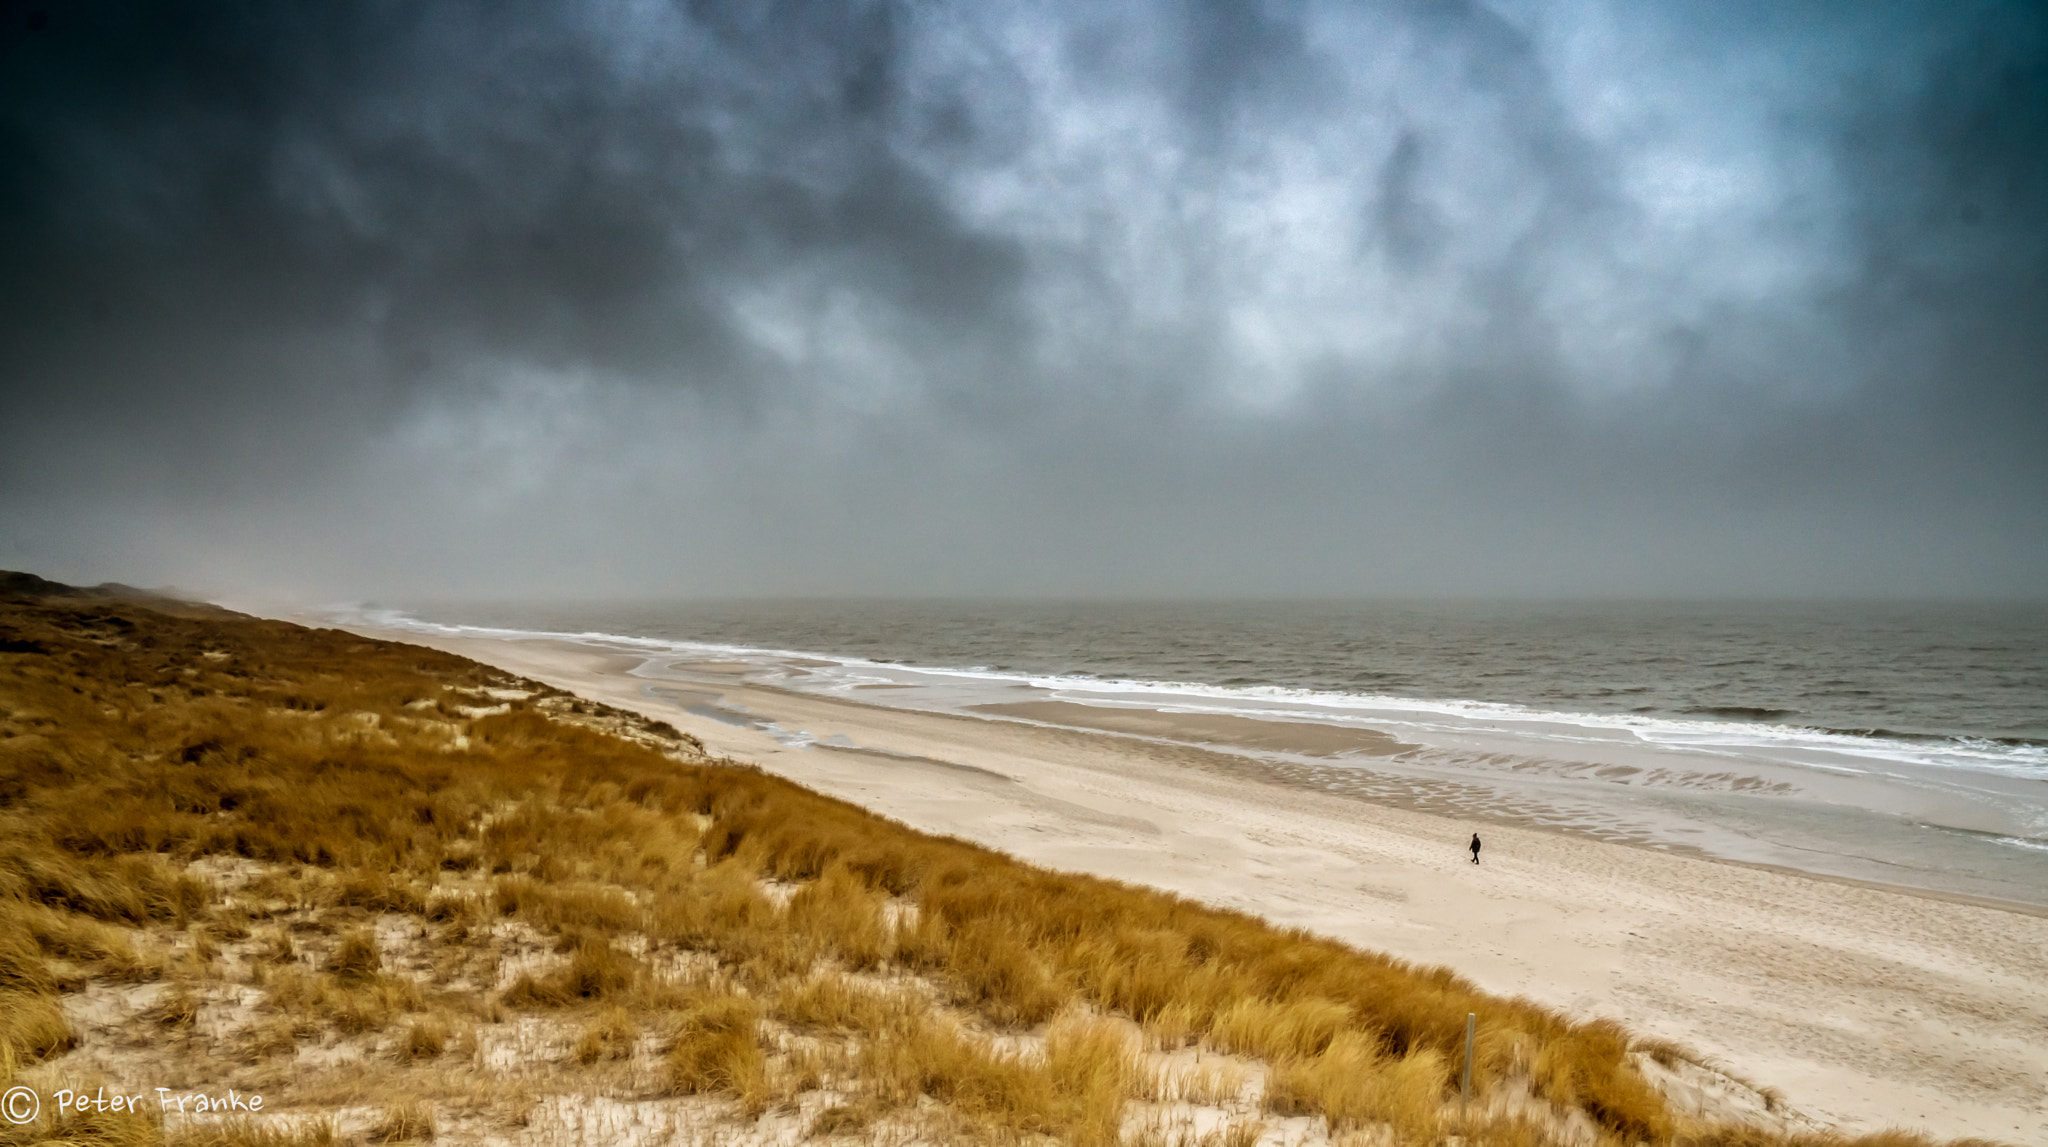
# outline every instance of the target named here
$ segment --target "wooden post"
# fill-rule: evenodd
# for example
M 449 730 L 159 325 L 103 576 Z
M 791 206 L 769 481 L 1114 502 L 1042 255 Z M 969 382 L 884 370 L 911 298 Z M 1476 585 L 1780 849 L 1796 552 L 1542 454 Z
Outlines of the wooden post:
M 1464 1058 L 1461 1091 L 1462 1100 L 1469 1101 L 1471 1094 L 1471 1090 L 1474 1050 L 1474 1043 L 1476 1031 L 1476 1013 L 1468 1013 L 1464 1049 Z

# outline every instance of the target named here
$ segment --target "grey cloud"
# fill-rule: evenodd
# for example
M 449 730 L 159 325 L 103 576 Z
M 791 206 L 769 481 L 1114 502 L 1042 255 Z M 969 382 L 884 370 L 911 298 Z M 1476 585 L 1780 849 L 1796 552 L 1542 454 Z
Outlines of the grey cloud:
M 778 9 L 767 19 L 700 8 L 695 28 L 713 62 L 624 76 L 602 34 L 568 4 L 405 6 L 367 3 L 293 8 L 200 5 L 60 6 L 49 29 L 21 47 L 5 134 L 11 191 L 5 274 L 25 352 L 10 371 L 15 402 L 62 405 L 150 391 L 136 376 L 169 374 L 179 400 L 225 409 L 290 394 L 290 380 L 235 359 L 236 349 L 310 328 L 321 340 L 360 345 L 370 363 L 351 384 L 364 401 L 395 400 L 469 359 L 527 361 L 712 389 L 770 382 L 774 372 L 725 314 L 730 287 L 807 262 L 930 329 L 975 326 L 985 335 L 1008 286 L 1005 246 L 961 231 L 930 187 L 871 138 L 891 84 L 889 22 L 848 8 Z M 157 364 L 95 358 L 93 329 L 111 323 L 146 344 Z M 775 138 L 731 140 L 717 121 L 736 110 L 770 122 Z M 748 89 L 781 68 L 818 84 Z
M 1412 130 L 1401 133 L 1399 141 L 1381 169 L 1372 215 L 1373 232 L 1395 267 L 1411 274 L 1429 265 L 1444 240 L 1443 225 L 1429 204 L 1417 196 L 1417 181 L 1424 151 L 1420 136 Z
M 0 424 L 0 565 L 96 565 L 88 579 L 276 581 L 283 586 L 845 592 L 2030 592 L 2048 589 L 2048 22 L 2037 7 L 1684 6 L 1445 2 L 961 5 L 743 3 L 51 3 L 41 32 L 11 7 L 0 75 Z

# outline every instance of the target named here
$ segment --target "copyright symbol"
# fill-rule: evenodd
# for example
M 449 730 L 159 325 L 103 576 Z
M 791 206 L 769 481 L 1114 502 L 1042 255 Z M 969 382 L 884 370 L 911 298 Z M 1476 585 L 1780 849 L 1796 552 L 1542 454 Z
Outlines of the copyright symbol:
M 0 1117 L 11 1123 L 24 1124 L 34 1121 L 38 1117 L 40 1104 L 38 1094 L 26 1086 L 17 1086 L 8 1090 L 0 1098 Z

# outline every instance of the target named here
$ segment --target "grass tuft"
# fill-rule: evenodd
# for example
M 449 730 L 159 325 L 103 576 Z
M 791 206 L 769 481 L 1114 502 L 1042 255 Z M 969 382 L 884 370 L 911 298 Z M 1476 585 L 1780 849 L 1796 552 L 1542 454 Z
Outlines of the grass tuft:
M 366 929 L 352 932 L 343 938 L 323 965 L 323 971 L 345 983 L 360 984 L 374 981 L 382 967 L 381 952 L 374 933 Z
M 712 997 L 684 1018 L 666 1053 L 667 1087 L 674 1094 L 720 1093 L 738 1101 L 743 1111 L 754 1117 L 766 1110 L 770 1096 L 766 1059 L 759 1042 L 759 1015 L 752 1001 L 736 996 Z
M 1672 1120 L 1661 1095 L 1625 1062 L 1630 1036 L 1612 1021 L 1596 1021 L 1577 1028 L 1548 1043 L 1536 1056 L 1531 1072 L 1540 1092 L 1559 1108 L 1577 1107 L 1628 1141 L 1665 1142 L 1672 1136 Z
M 51 995 L 9 991 L 0 993 L 0 1054 L 9 1073 L 17 1067 L 33 1064 L 70 1050 L 79 1042 L 56 1001 Z
M 271 1119 L 247 1119 L 195 1124 L 182 1129 L 165 1140 L 165 1147 L 336 1147 L 344 1141 L 330 1121 L 285 1120 Z
M 446 1050 L 449 1038 L 446 1023 L 437 1018 L 428 1018 L 410 1023 L 399 1046 L 400 1057 L 407 1062 L 412 1062 L 431 1059 L 441 1056 Z
M 624 1007 L 612 1006 L 601 1011 L 580 1033 L 574 1051 L 578 1062 L 587 1066 L 602 1060 L 618 1060 L 630 1058 L 640 1031 L 629 1013 Z
M 1387 1056 L 1372 1038 L 1348 1032 L 1336 1037 L 1320 1055 L 1285 1060 L 1276 1065 L 1267 1081 L 1266 1108 L 1281 1115 L 1321 1113 L 1337 1128 L 1355 1128 L 1389 1124 L 1404 1141 L 1427 1141 L 1436 1133 L 1449 1079 L 1443 1056 L 1433 1049 L 1420 1049 L 1398 1058 Z
M 505 992 L 502 998 L 506 1006 L 536 1009 L 559 1008 L 620 998 L 640 979 L 642 972 L 635 960 L 600 940 L 578 944 L 568 965 L 556 972 L 537 979 L 529 974 L 523 975 Z
M 404 1100 L 386 1106 L 369 1133 L 370 1142 L 387 1143 L 429 1141 L 436 1137 L 437 1125 L 433 1109 L 429 1104 L 419 1100 Z

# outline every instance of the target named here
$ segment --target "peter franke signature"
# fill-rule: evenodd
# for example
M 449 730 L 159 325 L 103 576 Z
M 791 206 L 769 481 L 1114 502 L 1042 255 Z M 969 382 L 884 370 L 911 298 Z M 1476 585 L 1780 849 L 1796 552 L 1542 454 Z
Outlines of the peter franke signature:
M 232 1089 L 220 1094 L 201 1091 L 182 1092 L 161 1086 L 140 1094 L 109 1093 L 104 1086 L 90 1092 L 80 1089 L 61 1088 L 51 1093 L 50 1098 L 58 1113 L 110 1112 L 117 1113 L 260 1113 L 265 1102 L 261 1095 L 240 1093 Z M 0 1095 L 0 1119 L 19 1125 L 35 1121 L 41 1113 L 42 1095 L 29 1087 L 17 1086 Z

